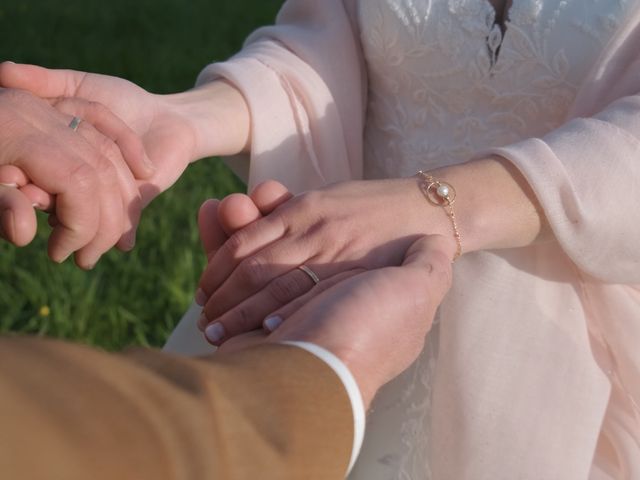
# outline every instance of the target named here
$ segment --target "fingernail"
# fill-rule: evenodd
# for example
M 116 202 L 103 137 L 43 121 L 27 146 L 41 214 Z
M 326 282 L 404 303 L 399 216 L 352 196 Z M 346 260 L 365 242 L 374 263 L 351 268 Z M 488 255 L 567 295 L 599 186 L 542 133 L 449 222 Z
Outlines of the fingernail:
M 200 288 L 198 288 L 195 295 L 195 301 L 199 306 L 203 306 L 207 303 L 208 297 L 206 293 Z
M 15 183 L 4 183 L 0 182 L 0 186 L 2 186 L 12 188 L 16 188 L 19 186 Z
M 124 235 L 122 239 L 122 244 L 121 246 L 122 250 L 127 251 L 127 252 L 132 250 L 135 246 L 136 242 L 136 232 L 134 231 Z
M 271 332 L 272 332 L 278 328 L 283 322 L 283 319 L 279 316 L 275 315 L 267 318 L 264 322 L 264 327 Z
M 70 256 L 72 254 L 71 253 L 67 254 L 60 259 L 56 260 L 53 260 L 57 263 L 60 264 L 64 263 Z
M 34 209 L 43 209 L 43 206 L 40 204 L 36 202 L 31 204 Z
M 205 331 L 205 335 L 208 340 L 212 343 L 218 343 L 225 335 L 225 330 L 223 325 L 217 322 L 213 323 L 206 327 Z

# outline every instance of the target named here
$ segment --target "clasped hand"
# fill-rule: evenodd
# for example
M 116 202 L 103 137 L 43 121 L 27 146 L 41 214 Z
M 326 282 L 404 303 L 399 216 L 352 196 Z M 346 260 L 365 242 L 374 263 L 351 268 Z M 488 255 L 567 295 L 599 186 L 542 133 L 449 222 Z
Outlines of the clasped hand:
M 393 180 L 346 182 L 303 194 L 284 201 L 291 195 L 285 191 L 279 194 L 279 201 L 264 205 L 261 199 L 271 186 L 260 186 L 250 197 L 234 196 L 224 199 L 220 207 L 223 212 L 232 210 L 244 218 L 253 216 L 256 221 L 237 231 L 215 252 L 209 252 L 209 263 L 201 278 L 195 301 L 204 306 L 199 325 L 211 343 L 218 345 L 237 335 L 264 326 L 268 331 L 321 292 L 362 272 L 401 264 L 408 249 L 419 238 L 428 234 L 442 234 L 451 259 L 456 247 L 449 230 L 448 217 L 438 210 L 427 206 L 414 178 Z M 317 286 L 307 273 L 299 269 L 299 265 L 306 265 L 320 278 Z
M 75 251 L 75 262 L 82 268 L 91 268 L 105 252 L 115 245 L 124 250 L 132 249 L 142 208 L 174 182 L 194 157 L 194 131 L 188 122 L 161 106 L 160 98 L 127 81 L 118 78 L 65 70 L 54 70 L 5 62 L 0 67 L 0 172 L 0 209 L 3 237 L 17 245 L 30 243 L 37 229 L 33 206 L 51 212 L 50 223 L 53 228 L 49 242 L 49 256 L 60 263 Z M 74 116 L 84 119 L 75 131 L 68 126 Z
M 359 267 L 334 275 L 331 281 L 322 281 L 312 289 L 313 282 L 306 278 L 307 291 L 279 310 L 283 322 L 272 332 L 257 330 L 225 340 L 220 350 L 222 354 L 262 342 L 307 341 L 319 345 L 333 353 L 344 362 L 358 382 L 365 405 L 369 405 L 377 389 L 406 369 L 422 350 L 425 337 L 431 326 L 436 310 L 451 285 L 451 256 L 455 248 L 444 235 L 429 235 L 419 237 L 407 246 L 404 252 L 394 252 L 392 256 L 399 255 L 398 265 L 369 270 Z M 257 224 L 263 215 L 272 215 L 289 203 L 290 195 L 284 187 L 276 182 L 269 181 L 257 186 L 250 196 L 234 194 L 222 200 L 208 200 L 201 208 L 198 217 L 202 241 L 209 260 L 228 247 L 224 246 L 230 237 Z

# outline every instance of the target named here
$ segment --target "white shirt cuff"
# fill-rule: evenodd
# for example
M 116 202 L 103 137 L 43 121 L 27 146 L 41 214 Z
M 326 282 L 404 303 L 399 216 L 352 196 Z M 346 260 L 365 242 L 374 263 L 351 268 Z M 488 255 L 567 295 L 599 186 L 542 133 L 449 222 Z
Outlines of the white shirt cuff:
M 282 343 L 299 347 L 309 352 L 325 362 L 335 372 L 342 382 L 346 390 L 352 406 L 354 421 L 354 438 L 352 452 L 347 474 L 351 471 L 360 452 L 364 438 L 365 424 L 365 409 L 360 390 L 353 376 L 344 363 L 337 357 L 327 350 L 317 345 L 307 342 L 287 341 Z

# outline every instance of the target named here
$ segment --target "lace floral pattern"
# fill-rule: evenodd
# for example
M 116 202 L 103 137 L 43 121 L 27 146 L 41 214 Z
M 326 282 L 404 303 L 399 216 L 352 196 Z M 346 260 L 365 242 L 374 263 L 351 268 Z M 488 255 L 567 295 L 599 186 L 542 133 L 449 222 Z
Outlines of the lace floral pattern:
M 417 168 L 431 169 L 437 166 L 465 161 L 482 149 L 512 143 L 526 137 L 543 135 L 561 123 L 576 94 L 579 85 L 623 16 L 627 0 L 514 0 L 507 17 L 505 33 L 495 23 L 495 10 L 488 0 L 372 0 L 360 3 L 362 40 L 369 71 L 370 93 L 368 113 L 366 173 L 370 178 L 413 174 Z
M 466 161 L 484 149 L 512 143 L 528 137 L 543 135 L 561 124 L 584 78 L 634 0 L 513 0 L 503 30 L 495 24 L 495 10 L 488 0 L 362 0 L 359 4 L 360 28 L 369 77 L 369 99 L 365 138 L 365 177 L 372 178 L 407 176 L 417 171 Z M 437 327 L 432 333 L 421 356 L 409 370 L 385 387 L 374 403 L 361 456 L 350 478 L 354 480 L 418 480 L 431 478 L 428 461 L 431 387 L 436 365 L 438 338 Z

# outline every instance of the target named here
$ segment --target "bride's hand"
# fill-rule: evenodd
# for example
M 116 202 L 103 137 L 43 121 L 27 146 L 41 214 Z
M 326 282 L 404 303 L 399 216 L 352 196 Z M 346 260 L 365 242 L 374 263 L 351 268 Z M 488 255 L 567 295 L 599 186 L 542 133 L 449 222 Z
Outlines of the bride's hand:
M 347 182 L 299 195 L 276 209 L 273 213 L 231 236 L 210 262 L 202 277 L 196 299 L 204 308 L 199 324 L 211 343 L 219 344 L 238 334 L 255 329 L 262 321 L 267 329 L 274 321 L 271 314 L 309 290 L 318 292 L 359 271 L 400 264 L 407 247 L 419 236 L 440 233 L 450 244 L 452 253 L 458 249 L 451 218 L 443 207 L 430 204 L 424 197 L 416 177 L 392 180 Z M 513 165 L 503 159 L 491 157 L 433 171 L 434 177 L 451 185 L 457 190 L 455 209 L 456 224 L 461 235 L 463 252 L 530 245 L 544 234 L 546 222 L 531 188 Z M 298 268 L 304 265 L 312 270 L 319 282 L 306 272 Z
M 206 303 L 200 323 L 201 328 L 211 325 L 206 331 L 209 342 L 219 343 L 235 335 L 258 328 L 268 316 L 315 286 L 309 275 L 296 267 L 306 265 L 319 277 L 320 283 L 312 290 L 316 294 L 362 271 L 400 264 L 409 246 L 418 238 L 428 233 L 439 233 L 450 240 L 454 252 L 455 248 L 449 220 L 444 212 L 427 205 L 415 178 L 394 180 L 347 182 L 297 196 L 280 206 L 271 214 L 234 234 L 211 260 L 201 279 L 198 303 Z M 268 329 L 273 320 L 267 320 L 265 325 Z
M 244 348 L 264 341 L 271 342 L 301 341 L 316 344 L 333 353 L 347 366 L 359 385 L 365 406 L 369 405 L 377 390 L 407 368 L 416 358 L 424 346 L 424 339 L 431 327 L 437 308 L 451 285 L 451 246 L 444 236 L 428 236 L 417 239 L 408 249 L 399 267 L 389 267 L 362 272 L 348 277 L 317 295 L 309 295 L 280 312 L 284 323 L 267 337 L 261 332 L 252 332 L 232 339 L 221 347 L 221 353 Z

